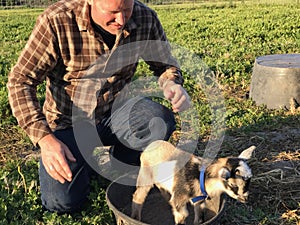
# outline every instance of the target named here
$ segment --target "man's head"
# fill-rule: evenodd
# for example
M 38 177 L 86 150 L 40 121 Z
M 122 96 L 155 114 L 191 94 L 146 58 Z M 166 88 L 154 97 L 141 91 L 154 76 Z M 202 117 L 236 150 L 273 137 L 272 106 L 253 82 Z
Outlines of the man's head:
M 88 2 L 91 6 L 91 16 L 94 22 L 101 26 L 102 28 L 112 34 L 118 34 L 123 28 L 132 15 L 134 0 L 88 0 Z

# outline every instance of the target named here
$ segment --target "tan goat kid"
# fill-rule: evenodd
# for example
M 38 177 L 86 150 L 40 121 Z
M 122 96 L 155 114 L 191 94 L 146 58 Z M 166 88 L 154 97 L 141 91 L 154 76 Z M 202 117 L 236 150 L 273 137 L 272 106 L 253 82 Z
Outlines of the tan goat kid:
M 194 206 L 194 212 L 195 216 L 194 221 L 195 225 L 202 222 L 202 215 L 201 211 L 205 208 L 205 198 L 219 198 L 224 193 L 242 202 L 246 202 L 248 197 L 248 187 L 252 174 L 251 170 L 245 161 L 250 158 L 255 147 L 253 146 L 245 150 L 237 157 L 220 158 L 215 160 L 207 166 L 203 172 L 203 187 L 201 190 L 199 179 L 201 173 L 201 169 L 205 164 L 203 159 L 194 155 L 178 149 L 167 141 L 155 141 L 148 146 L 141 155 L 141 166 L 137 180 L 137 189 L 133 195 L 132 210 L 131 217 L 141 221 L 141 215 L 143 204 L 150 190 L 154 185 L 164 193 L 168 193 L 170 196 L 169 200 L 174 218 L 176 224 L 184 224 L 188 215 L 187 204 L 190 201 Z M 195 203 L 191 201 L 195 197 L 205 195 L 203 199 Z

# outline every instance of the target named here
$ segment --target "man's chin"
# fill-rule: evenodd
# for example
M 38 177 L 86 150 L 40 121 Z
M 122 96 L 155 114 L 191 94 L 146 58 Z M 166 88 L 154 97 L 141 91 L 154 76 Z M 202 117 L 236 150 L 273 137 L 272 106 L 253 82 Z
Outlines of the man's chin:
M 106 30 L 107 31 L 112 34 L 115 35 L 119 34 L 122 30 L 123 28 L 123 26 L 117 25 L 112 25 L 112 24 L 108 26 Z

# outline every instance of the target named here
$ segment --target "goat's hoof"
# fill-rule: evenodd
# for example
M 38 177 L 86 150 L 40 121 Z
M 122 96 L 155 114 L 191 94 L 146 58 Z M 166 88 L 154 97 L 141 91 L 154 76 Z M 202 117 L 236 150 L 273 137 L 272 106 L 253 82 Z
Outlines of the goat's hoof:
M 136 220 L 141 221 L 141 219 L 138 213 L 137 212 L 133 212 L 131 215 L 131 219 L 132 218 Z
M 135 219 L 140 220 L 141 215 L 142 205 L 134 202 L 132 202 L 131 214 L 131 218 Z
M 193 225 L 198 225 L 204 223 L 204 220 L 202 219 L 197 219 L 199 220 L 194 220 Z

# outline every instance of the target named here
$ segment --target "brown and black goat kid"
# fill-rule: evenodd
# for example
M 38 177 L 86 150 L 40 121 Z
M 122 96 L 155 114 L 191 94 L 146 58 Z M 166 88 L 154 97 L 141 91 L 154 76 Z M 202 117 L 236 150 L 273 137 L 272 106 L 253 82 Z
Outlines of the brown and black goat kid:
M 155 141 L 148 146 L 141 155 L 141 167 L 137 179 L 137 189 L 133 195 L 132 210 L 131 217 L 140 221 L 143 204 L 150 190 L 154 185 L 164 193 L 168 193 L 170 196 L 169 200 L 174 218 L 176 224 L 184 224 L 188 215 L 187 205 L 190 201 L 194 207 L 194 225 L 198 224 L 202 222 L 202 212 L 205 207 L 206 199 L 214 198 L 219 199 L 223 193 L 241 202 L 246 202 L 248 197 L 248 188 L 252 172 L 246 161 L 250 158 L 255 147 L 253 146 L 245 150 L 237 157 L 219 158 L 206 165 L 203 159 L 194 155 L 178 149 L 167 141 Z M 205 164 L 206 168 L 202 169 Z

